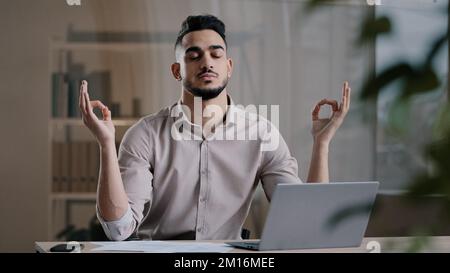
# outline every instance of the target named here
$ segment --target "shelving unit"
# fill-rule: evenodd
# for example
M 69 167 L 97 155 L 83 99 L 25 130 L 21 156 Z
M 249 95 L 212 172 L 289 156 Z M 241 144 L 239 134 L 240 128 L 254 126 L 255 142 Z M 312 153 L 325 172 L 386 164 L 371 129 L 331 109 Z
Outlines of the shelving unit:
M 49 222 L 48 223 L 48 239 L 54 239 L 57 232 L 55 229 L 55 221 L 59 221 L 63 219 L 63 225 L 68 226 L 72 221 L 72 217 L 71 208 L 77 204 L 88 204 L 94 206 L 96 199 L 96 194 L 95 189 L 97 182 L 97 176 L 89 180 L 89 191 L 76 191 L 71 190 L 54 192 L 54 177 L 50 177 L 50 191 L 48 201 Z M 50 133 L 51 149 L 54 149 L 53 142 L 55 135 L 55 131 L 63 131 L 65 135 L 63 145 L 72 145 L 73 143 L 71 138 L 75 131 L 84 131 L 85 135 L 90 134 L 81 119 L 69 118 L 56 118 L 49 121 Z M 135 119 L 118 119 L 113 121 L 113 123 L 116 127 L 116 131 L 124 131 L 138 121 Z M 91 138 L 90 145 L 94 144 L 94 138 L 92 135 Z M 53 174 L 54 165 L 50 163 L 51 169 L 51 173 Z M 50 156 L 54 155 L 53 151 L 51 151 Z M 58 208 L 59 209 L 59 214 L 63 214 L 58 217 Z M 89 159 L 90 164 L 94 163 Z M 98 161 L 98 156 L 94 158 Z M 53 157 L 50 162 L 54 162 Z M 70 163 L 65 162 L 66 165 Z M 98 167 L 97 163 L 95 166 Z M 120 135 L 118 141 L 121 137 Z
M 69 146 L 76 142 L 87 145 L 83 149 L 91 149 L 96 146 L 96 141 L 79 117 L 60 116 L 54 117 L 53 108 L 49 122 L 49 148 L 50 162 L 49 167 L 50 181 L 48 200 L 48 240 L 55 240 L 58 232 L 63 228 L 73 223 L 71 209 L 74 204 L 87 204 L 93 207 L 95 206 L 96 196 L 95 190 L 98 178 L 98 166 L 93 164 L 94 157 L 89 156 L 89 152 L 82 152 L 76 151 L 80 146 L 66 147 L 63 149 L 58 148 L 61 154 L 70 152 L 70 157 L 67 155 L 63 156 L 63 160 L 58 161 L 55 155 L 55 142 L 56 144 Z M 77 42 L 72 42 L 50 41 L 49 64 L 50 64 L 49 75 L 53 82 L 53 73 L 57 72 L 66 73 L 71 72 L 65 70 L 65 60 L 60 60 L 66 58 L 68 52 L 93 51 L 131 52 L 151 49 L 152 45 L 148 43 L 120 42 L 121 43 Z M 92 176 L 92 169 L 89 177 L 81 178 L 83 183 L 87 184 L 75 190 L 75 184 L 70 184 L 74 178 L 72 175 L 80 169 L 69 169 L 77 165 L 76 160 L 73 156 L 74 152 L 78 153 L 78 160 L 84 161 L 88 160 L 89 163 L 83 163 L 85 168 L 97 168 L 96 175 Z M 116 140 L 118 144 L 127 129 L 138 121 L 138 117 L 129 117 L 113 118 L 113 123 L 116 128 Z M 68 177 L 61 176 L 55 177 L 55 168 L 69 168 Z M 60 187 L 56 192 L 55 184 L 58 179 L 62 186 L 62 181 L 69 183 L 69 187 Z M 84 169 L 78 178 L 87 174 L 87 169 Z M 52 89 L 50 98 L 54 100 L 53 94 L 54 90 Z M 80 154 L 86 157 L 80 159 Z

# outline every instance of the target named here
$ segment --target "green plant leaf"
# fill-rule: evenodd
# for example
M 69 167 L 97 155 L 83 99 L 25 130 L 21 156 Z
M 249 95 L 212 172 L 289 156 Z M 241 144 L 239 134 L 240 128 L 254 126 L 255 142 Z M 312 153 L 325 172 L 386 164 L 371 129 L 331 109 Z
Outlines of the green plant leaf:
M 373 19 L 372 17 L 368 17 L 368 18 L 363 24 L 360 35 L 359 34 L 358 42 L 360 45 L 365 43 L 368 42 L 373 42 L 379 35 L 383 34 L 387 34 L 391 32 L 392 28 L 391 23 L 389 18 L 385 16 L 384 16 Z
M 388 120 L 388 126 L 389 132 L 394 135 L 399 136 L 403 135 L 403 134 L 407 133 L 409 127 L 410 121 L 409 115 L 410 113 L 410 104 L 409 100 L 402 99 L 399 97 L 397 97 L 392 104 L 389 109 Z
M 329 0 L 311 0 L 309 1 L 308 1 L 305 8 L 306 8 L 306 11 L 310 12 L 320 7 L 325 4 L 329 4 L 337 2 L 342 2 L 341 0 L 337 0 L 333 1 Z
M 367 80 L 364 85 L 361 94 L 361 99 L 365 100 L 377 98 L 382 91 L 382 89 L 397 80 L 406 78 L 413 73 L 413 69 L 411 65 L 405 62 L 401 62 L 391 66 L 387 68 L 376 76 L 377 77 L 372 77 Z
M 445 137 L 450 135 L 450 102 L 447 102 L 442 106 L 440 111 L 438 113 L 437 118 L 434 124 L 433 129 L 433 137 L 435 141 L 438 140 L 445 138 Z
M 414 70 L 409 74 L 407 75 L 406 82 L 402 91 L 401 96 L 404 98 L 409 98 L 410 96 L 436 90 L 441 84 L 441 83 L 435 71 L 432 66 L 426 66 L 419 70 Z
M 430 50 L 425 59 L 425 66 L 431 66 L 433 61 L 437 54 L 446 43 L 448 43 L 449 35 L 448 31 L 440 36 L 434 41 L 432 46 L 431 46 Z

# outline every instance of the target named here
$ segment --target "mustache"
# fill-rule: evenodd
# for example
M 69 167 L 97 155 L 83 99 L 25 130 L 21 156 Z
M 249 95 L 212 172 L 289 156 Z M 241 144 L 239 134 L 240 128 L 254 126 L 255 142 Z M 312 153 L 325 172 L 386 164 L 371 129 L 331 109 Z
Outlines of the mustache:
M 207 69 L 208 70 L 204 70 L 197 74 L 198 77 L 202 75 L 202 74 L 209 73 L 214 74 L 217 78 L 218 74 L 219 73 L 214 72 L 213 70 Z

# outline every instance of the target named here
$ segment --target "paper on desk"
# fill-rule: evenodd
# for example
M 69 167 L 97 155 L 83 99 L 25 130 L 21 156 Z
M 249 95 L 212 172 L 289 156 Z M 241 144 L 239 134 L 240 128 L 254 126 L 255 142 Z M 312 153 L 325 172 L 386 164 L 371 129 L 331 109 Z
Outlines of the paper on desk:
M 99 246 L 92 249 L 92 251 L 102 251 L 106 252 L 110 251 L 119 252 L 133 252 L 162 253 L 185 252 L 219 252 L 221 253 L 230 251 L 233 247 L 227 245 L 222 243 L 188 242 L 179 242 L 157 241 L 124 241 L 120 242 L 91 242 L 94 244 Z

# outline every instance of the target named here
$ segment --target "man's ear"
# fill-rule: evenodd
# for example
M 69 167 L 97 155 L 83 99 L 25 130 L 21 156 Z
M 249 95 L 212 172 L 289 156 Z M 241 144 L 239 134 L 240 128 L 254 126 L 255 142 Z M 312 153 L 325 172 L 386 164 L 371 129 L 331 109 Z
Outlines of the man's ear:
M 178 63 L 173 63 L 171 66 L 171 70 L 173 75 L 176 80 L 180 81 L 182 79 L 181 77 L 180 68 L 180 64 Z
M 228 78 L 230 78 L 232 74 L 233 68 L 233 62 L 231 58 L 228 58 L 227 63 L 227 74 Z

